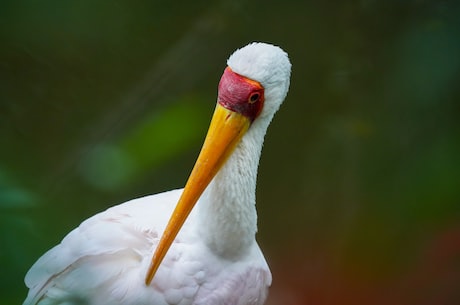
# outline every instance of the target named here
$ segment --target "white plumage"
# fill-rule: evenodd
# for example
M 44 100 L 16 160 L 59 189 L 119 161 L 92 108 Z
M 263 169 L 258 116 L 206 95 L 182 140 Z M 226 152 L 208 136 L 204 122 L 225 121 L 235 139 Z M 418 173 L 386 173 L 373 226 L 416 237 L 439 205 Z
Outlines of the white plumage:
M 38 304 L 88 304 L 93 305 L 116 304 L 154 304 L 158 305 L 187 304 L 264 304 L 272 275 L 255 239 L 256 227 L 255 190 L 258 163 L 265 133 L 271 119 L 287 93 L 291 67 L 286 53 L 277 47 L 262 43 L 253 43 L 235 52 L 228 60 L 229 67 L 237 73 L 262 84 L 265 90 L 265 101 L 262 111 L 252 124 L 201 196 L 196 207 L 188 217 L 157 271 L 150 285 L 144 283 L 151 256 L 157 245 L 183 190 L 175 190 L 133 200 L 111 208 L 88 219 L 64 238 L 61 243 L 44 254 L 32 267 L 26 275 L 25 282 L 30 291 L 23 305 Z
M 196 222 L 197 213 L 193 212 L 177 237 L 173 247 L 164 260 L 151 287 L 144 284 L 145 271 L 148 266 L 151 254 L 182 191 L 181 189 L 133 200 L 109 209 L 88 219 L 64 238 L 62 242 L 39 259 L 26 276 L 26 285 L 31 288 L 28 298 L 24 304 L 36 304 L 44 295 L 43 304 L 194 304 L 192 300 L 200 300 L 200 304 L 222 304 L 217 300 L 221 297 L 228 299 L 241 295 L 243 289 L 249 288 L 248 298 L 265 299 L 266 289 L 271 281 L 270 273 L 258 246 L 254 243 L 244 260 L 234 263 L 215 255 L 205 246 L 197 229 L 192 227 Z M 252 304 L 249 302 L 228 302 L 228 304 Z M 154 210 L 155 214 L 145 213 Z

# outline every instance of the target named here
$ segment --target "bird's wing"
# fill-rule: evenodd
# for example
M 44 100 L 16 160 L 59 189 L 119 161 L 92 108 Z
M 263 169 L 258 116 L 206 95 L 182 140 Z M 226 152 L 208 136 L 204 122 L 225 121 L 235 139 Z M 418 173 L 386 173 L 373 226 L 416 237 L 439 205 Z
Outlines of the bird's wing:
M 34 264 L 25 277 L 25 283 L 30 290 L 24 304 L 36 304 L 47 295 L 82 290 L 88 288 L 93 289 L 99 285 L 106 285 L 112 281 L 121 273 L 125 279 L 130 276 L 139 277 L 139 265 L 144 257 L 151 253 L 151 249 L 155 245 L 182 190 L 172 191 L 133 200 L 109 209 L 88 219 L 66 236 L 61 243 L 47 252 Z M 56 299 L 61 298 L 57 295 L 53 295 Z M 92 278 L 81 278 L 90 275 Z M 136 282 L 144 280 L 136 278 Z M 118 293 L 127 293 L 120 290 Z M 133 272 L 129 272 L 130 267 Z

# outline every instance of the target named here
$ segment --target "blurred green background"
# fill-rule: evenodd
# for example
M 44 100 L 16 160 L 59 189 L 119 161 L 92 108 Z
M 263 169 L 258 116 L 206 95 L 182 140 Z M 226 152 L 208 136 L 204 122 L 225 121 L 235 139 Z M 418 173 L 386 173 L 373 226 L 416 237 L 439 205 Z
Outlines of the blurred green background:
M 458 1 L 240 1 L 59 1 L 7 0 L 0 3 L 0 220 L 1 304 L 19 304 L 27 293 L 22 278 L 34 261 L 86 218 L 109 207 L 135 197 L 182 187 L 202 143 L 216 99 L 216 88 L 226 60 L 235 49 L 255 40 L 281 45 L 290 55 L 293 66 L 290 94 L 269 129 L 261 161 L 258 181 L 259 241 L 275 276 L 267 304 L 460 304 L 460 5 Z

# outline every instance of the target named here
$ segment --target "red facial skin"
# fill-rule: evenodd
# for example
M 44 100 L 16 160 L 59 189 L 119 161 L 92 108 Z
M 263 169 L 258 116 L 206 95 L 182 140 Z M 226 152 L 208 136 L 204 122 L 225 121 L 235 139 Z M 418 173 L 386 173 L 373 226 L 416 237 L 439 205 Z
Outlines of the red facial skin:
M 259 82 L 249 79 L 232 71 L 230 67 L 227 67 L 224 72 L 219 83 L 218 90 L 218 103 L 224 107 L 248 117 L 252 123 L 262 110 L 264 102 L 264 88 Z

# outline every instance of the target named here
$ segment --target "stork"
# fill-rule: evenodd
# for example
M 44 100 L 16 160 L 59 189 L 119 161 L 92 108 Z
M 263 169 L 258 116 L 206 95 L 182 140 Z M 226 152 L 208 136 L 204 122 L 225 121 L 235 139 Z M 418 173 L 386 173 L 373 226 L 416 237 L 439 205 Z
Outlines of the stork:
M 269 268 L 255 238 L 257 227 L 256 200 L 255 195 L 257 170 L 265 134 L 271 120 L 286 96 L 290 81 L 291 65 L 287 54 L 279 47 L 264 43 L 252 43 L 232 53 L 218 85 L 217 104 L 201 151 L 184 189 L 179 189 L 135 199 L 108 209 L 87 219 L 71 232 L 56 246 L 47 252 L 31 267 L 25 278 L 29 293 L 23 304 L 86 304 L 95 305 L 114 304 L 137 305 L 210 304 L 255 305 L 264 304 L 272 278 Z

